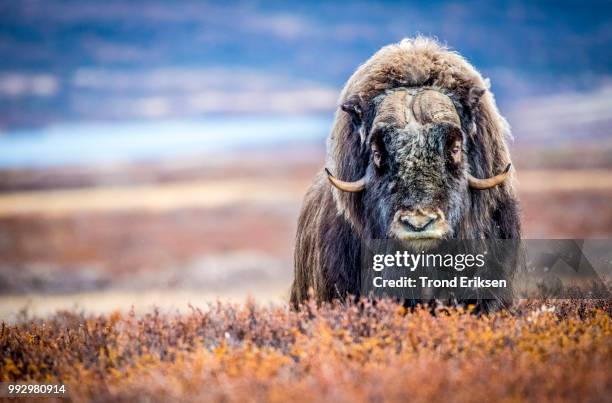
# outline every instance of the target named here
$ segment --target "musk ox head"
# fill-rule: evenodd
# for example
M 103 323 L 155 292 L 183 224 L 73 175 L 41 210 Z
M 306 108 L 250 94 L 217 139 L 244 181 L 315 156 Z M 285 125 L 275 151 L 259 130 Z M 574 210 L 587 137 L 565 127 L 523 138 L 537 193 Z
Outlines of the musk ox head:
M 396 238 L 412 240 L 452 238 L 469 239 L 494 238 L 520 238 L 518 202 L 512 183 L 511 160 L 506 141 L 511 137 L 509 126 L 498 110 L 488 81 L 464 58 L 432 39 L 419 37 L 383 47 L 355 71 L 343 89 L 331 134 L 328 138 L 326 168 L 338 213 L 344 216 L 360 238 Z
M 510 165 L 502 174 L 486 179 L 477 179 L 470 175 L 465 152 L 466 134 L 462 128 L 461 119 L 456 105 L 450 96 L 440 89 L 430 87 L 408 88 L 401 87 L 388 90 L 374 98 L 367 113 L 363 113 L 361 99 L 350 99 L 342 105 L 342 110 L 350 114 L 364 147 L 368 149 L 365 175 L 357 181 L 347 182 L 337 179 L 328 171 L 330 181 L 338 190 L 346 192 L 362 192 L 363 217 L 365 234 L 368 238 L 395 238 L 403 240 L 433 240 L 453 237 L 457 233 L 461 218 L 466 211 L 469 187 L 487 189 L 502 183 L 508 176 Z

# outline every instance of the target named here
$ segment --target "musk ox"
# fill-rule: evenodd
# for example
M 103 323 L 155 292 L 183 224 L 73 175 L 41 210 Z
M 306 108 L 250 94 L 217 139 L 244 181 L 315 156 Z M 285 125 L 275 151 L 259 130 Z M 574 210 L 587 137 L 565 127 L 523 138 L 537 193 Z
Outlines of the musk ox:
M 307 298 L 311 288 L 318 302 L 359 294 L 360 249 L 362 240 L 388 238 L 415 242 L 436 239 L 520 239 L 520 224 L 517 198 L 513 188 L 510 156 L 506 142 L 511 135 L 507 121 L 500 115 L 487 81 L 461 56 L 432 39 L 419 37 L 383 47 L 353 73 L 342 91 L 331 133 L 328 138 L 326 162 L 305 197 L 298 224 L 294 260 L 295 275 L 291 293 L 291 302 L 295 307 Z

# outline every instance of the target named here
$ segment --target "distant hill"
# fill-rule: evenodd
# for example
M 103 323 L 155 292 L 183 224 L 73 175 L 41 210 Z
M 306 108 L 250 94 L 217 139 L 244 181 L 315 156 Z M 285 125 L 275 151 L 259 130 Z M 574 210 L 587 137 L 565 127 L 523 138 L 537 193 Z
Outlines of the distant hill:
M 294 2 L 120 1 L 2 1 L 0 10 L 0 129 L 39 127 L 55 122 L 176 118 L 248 113 L 277 114 L 329 113 L 334 107 L 338 90 L 353 70 L 382 45 L 419 33 L 434 36 L 460 52 L 492 80 L 493 89 L 502 107 L 513 107 L 526 99 L 563 93 L 589 93 L 608 84 L 612 66 L 612 7 L 608 1 L 581 3 L 562 1 L 552 3 L 478 0 L 458 3 L 445 1 L 381 2 Z

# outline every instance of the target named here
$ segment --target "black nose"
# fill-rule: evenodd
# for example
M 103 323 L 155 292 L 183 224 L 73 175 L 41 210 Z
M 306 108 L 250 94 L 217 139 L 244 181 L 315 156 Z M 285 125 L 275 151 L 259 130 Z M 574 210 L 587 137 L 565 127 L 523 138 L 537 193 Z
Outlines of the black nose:
M 431 217 L 433 216 L 417 213 L 408 213 L 399 217 L 400 222 L 410 230 L 410 231 L 419 232 L 423 231 L 429 227 L 432 223 L 436 221 L 436 217 Z

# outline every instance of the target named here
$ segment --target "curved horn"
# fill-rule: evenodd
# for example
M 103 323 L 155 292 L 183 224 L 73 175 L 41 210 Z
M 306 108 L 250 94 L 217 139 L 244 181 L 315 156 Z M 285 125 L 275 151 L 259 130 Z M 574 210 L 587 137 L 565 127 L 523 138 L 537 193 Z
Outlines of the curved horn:
M 365 176 L 358 180 L 353 182 L 346 182 L 335 178 L 327 168 L 325 168 L 328 178 L 332 185 L 340 190 L 348 192 L 358 192 L 362 191 L 365 187 Z
M 491 188 L 500 184 L 504 182 L 510 175 L 510 169 L 512 164 L 508 164 L 504 171 L 502 173 L 492 177 L 484 179 L 480 179 L 476 178 L 469 174 L 468 175 L 468 181 L 471 188 L 482 190 Z

